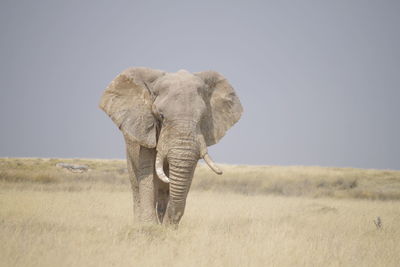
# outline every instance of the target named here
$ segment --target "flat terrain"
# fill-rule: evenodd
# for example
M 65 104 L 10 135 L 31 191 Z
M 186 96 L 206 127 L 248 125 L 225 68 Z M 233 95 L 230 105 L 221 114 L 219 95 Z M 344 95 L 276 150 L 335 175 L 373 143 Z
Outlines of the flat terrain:
M 215 176 L 205 166 L 199 165 L 188 200 L 187 209 L 178 230 L 167 229 L 161 226 L 133 225 L 132 216 L 131 195 L 124 160 L 23 159 L 0 159 L 0 266 L 398 266 L 400 259 L 400 172 L 341 168 L 257 166 L 222 166 L 225 172 L 224 176 Z M 82 173 L 74 173 L 54 166 L 60 162 L 89 165 L 90 170 Z M 375 225 L 380 217 L 380 227 Z

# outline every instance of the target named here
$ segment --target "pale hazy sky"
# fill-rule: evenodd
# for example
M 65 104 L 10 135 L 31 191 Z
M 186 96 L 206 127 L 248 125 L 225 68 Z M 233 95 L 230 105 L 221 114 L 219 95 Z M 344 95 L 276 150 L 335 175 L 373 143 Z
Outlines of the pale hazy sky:
M 124 158 L 124 144 L 121 134 L 111 121 L 97 106 L 103 90 L 118 73 L 130 66 L 146 66 L 172 72 L 183 68 L 193 72 L 211 69 L 221 72 L 235 88 L 245 109 L 242 120 L 232 128 L 221 142 L 209 149 L 216 162 L 243 164 L 284 165 L 312 165 L 350 167 L 400 169 L 400 1 L 354 1 L 350 0 L 320 1 L 219 1 L 215 0 L 189 1 L 50 1 L 1 1 L 0 6 L 0 157 L 57 157 Z

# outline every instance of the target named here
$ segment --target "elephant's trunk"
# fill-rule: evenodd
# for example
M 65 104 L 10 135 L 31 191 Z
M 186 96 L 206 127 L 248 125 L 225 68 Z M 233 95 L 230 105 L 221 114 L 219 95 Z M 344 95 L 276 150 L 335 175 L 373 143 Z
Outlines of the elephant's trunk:
M 197 124 L 190 121 L 180 120 L 163 128 L 160 134 L 157 150 L 155 169 L 158 176 L 162 181 L 169 184 L 169 199 L 166 213 L 163 222 L 173 224 L 177 224 L 182 216 L 185 208 L 187 194 L 191 185 L 195 168 L 199 159 L 203 158 L 210 168 L 218 174 L 222 173 L 209 156 L 207 152 L 207 147 L 203 136 L 197 134 Z M 168 165 L 168 177 L 164 171 L 164 167 Z
M 170 149 L 168 153 L 167 158 L 169 165 L 169 175 L 170 185 L 169 189 L 170 195 L 167 211 L 167 216 L 166 221 L 173 224 L 177 224 L 182 216 L 184 212 L 186 202 L 186 198 L 192 181 L 195 168 L 200 155 L 198 147 L 194 141 L 189 139 L 187 140 L 181 140 L 180 145 Z
M 170 190 L 171 200 L 181 201 L 185 199 L 191 183 L 196 165 L 199 157 L 197 151 L 191 148 L 183 150 L 179 149 L 172 149 L 168 155 L 169 170 L 170 180 Z

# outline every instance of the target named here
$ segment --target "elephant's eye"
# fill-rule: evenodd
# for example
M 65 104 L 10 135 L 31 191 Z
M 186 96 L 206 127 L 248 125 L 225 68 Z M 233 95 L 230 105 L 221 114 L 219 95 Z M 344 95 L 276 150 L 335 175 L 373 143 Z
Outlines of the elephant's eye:
M 159 115 L 159 116 L 161 120 L 164 120 L 164 116 L 161 112 Z

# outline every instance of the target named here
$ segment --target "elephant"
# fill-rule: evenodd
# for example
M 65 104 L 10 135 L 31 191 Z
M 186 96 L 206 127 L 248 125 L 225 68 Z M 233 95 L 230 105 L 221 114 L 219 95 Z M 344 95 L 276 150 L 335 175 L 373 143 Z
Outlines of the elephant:
M 184 213 L 188 193 L 198 160 L 202 158 L 215 173 L 222 174 L 220 168 L 216 165 L 207 152 L 207 147 L 217 143 L 225 134 L 241 117 L 243 110 L 242 106 L 233 88 L 222 75 L 214 71 L 206 71 L 193 73 L 183 70 L 171 73 L 155 69 L 143 67 L 132 67 L 125 70 L 116 77 L 104 91 L 99 106 L 112 120 L 122 132 L 126 146 L 127 165 L 133 196 L 134 222 L 171 225 L 178 225 Z

